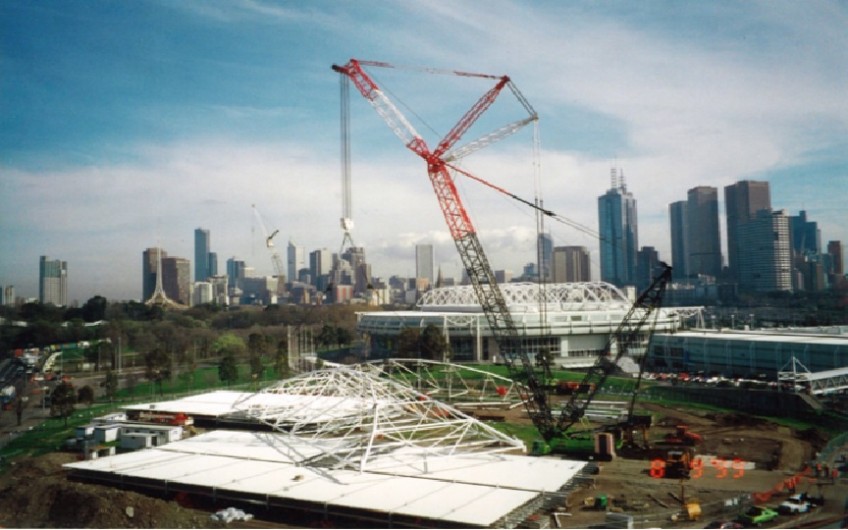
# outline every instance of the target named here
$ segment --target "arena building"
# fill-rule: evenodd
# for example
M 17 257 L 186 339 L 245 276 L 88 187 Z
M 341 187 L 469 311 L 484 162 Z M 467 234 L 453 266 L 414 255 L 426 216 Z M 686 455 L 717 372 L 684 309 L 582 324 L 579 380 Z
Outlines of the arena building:
M 787 328 L 755 330 L 693 330 L 674 334 L 658 333 L 654 335 L 647 362 L 650 368 L 658 371 L 681 372 L 702 372 L 740 378 L 758 378 L 776 381 L 780 372 L 791 370 L 791 365 L 799 363 L 803 371 L 815 374 L 833 371 L 840 373 L 848 372 L 848 326 L 833 326 L 828 328 Z M 847 384 L 843 381 L 839 387 Z
M 556 365 L 566 368 L 590 367 L 606 346 L 612 334 L 635 302 L 616 287 L 606 282 L 577 282 L 550 284 L 522 283 L 501 284 L 500 288 L 516 326 L 525 339 L 525 348 L 531 358 L 544 347 L 552 352 Z M 406 328 L 423 328 L 431 324 L 442 330 L 450 345 L 450 354 L 452 362 L 499 362 L 499 350 L 471 285 L 435 288 L 423 294 L 416 310 L 358 313 L 357 331 L 364 337 L 368 359 L 396 357 L 397 336 Z M 660 308 L 654 327 L 655 331 L 671 333 L 681 328 L 687 318 L 701 315 L 702 308 Z M 645 325 L 642 347 L 627 353 L 637 357 L 643 354 L 650 325 Z

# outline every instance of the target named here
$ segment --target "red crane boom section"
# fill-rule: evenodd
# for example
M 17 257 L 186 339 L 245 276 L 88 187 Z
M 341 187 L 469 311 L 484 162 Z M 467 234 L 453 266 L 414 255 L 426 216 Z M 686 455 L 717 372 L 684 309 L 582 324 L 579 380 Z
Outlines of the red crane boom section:
M 509 76 L 497 76 L 450 71 L 456 75 L 493 79 L 497 80 L 496 85 L 482 95 L 438 144 L 435 150 L 431 152 L 428 145 L 396 107 L 388 99 L 373 79 L 362 68 L 362 64 L 389 68 L 394 67 L 388 63 L 359 61 L 352 58 L 345 66 L 332 66 L 334 70 L 349 77 L 365 99 L 370 102 L 404 144 L 427 162 L 430 179 L 453 239 L 459 240 L 475 232 L 473 224 L 461 200 L 453 178 L 448 170 L 448 165 L 442 158 L 463 136 L 494 102 L 502 90 L 510 81 Z

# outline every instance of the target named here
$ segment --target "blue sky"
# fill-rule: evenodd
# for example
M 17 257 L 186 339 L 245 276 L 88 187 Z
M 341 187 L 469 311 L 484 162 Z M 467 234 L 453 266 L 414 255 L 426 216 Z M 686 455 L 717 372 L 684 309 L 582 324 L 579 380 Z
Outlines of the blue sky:
M 272 270 L 251 206 L 256 203 L 267 224 L 308 251 L 323 247 L 337 252 L 342 241 L 339 136 L 339 78 L 329 67 L 356 58 L 408 65 L 509 75 L 539 114 L 540 165 L 533 164 L 531 127 L 467 158 L 462 167 L 531 200 L 538 189 L 547 207 L 568 218 L 597 229 L 596 198 L 610 186 L 610 166 L 620 166 L 639 205 L 639 244 L 653 246 L 670 260 L 667 206 L 698 184 L 722 187 L 742 179 L 770 180 L 773 206 L 794 215 L 804 208 L 821 229 L 822 239 L 848 241 L 845 204 L 848 197 L 848 11 L 846 2 L 629 2 L 506 2 L 446 1 L 422 2 L 360 1 L 275 2 L 256 0 L 210 1 L 66 2 L 5 0 L 0 11 L 0 285 L 14 284 L 18 296 L 37 296 L 38 256 L 44 255 L 69 261 L 70 297 L 82 301 L 96 294 L 123 300 L 141 296 L 141 251 L 159 242 L 171 254 L 193 259 L 193 229 L 208 228 L 222 268 L 231 255 L 245 260 L 261 274 Z M 364 246 L 376 276 L 414 275 L 414 243 L 436 243 L 438 261 L 447 275 L 458 275 L 460 265 L 420 160 L 406 150 L 367 103 L 351 91 L 354 241 Z M 437 140 L 490 85 L 480 80 L 379 69 L 371 71 L 429 143 Z M 459 180 L 459 186 L 494 268 L 519 271 L 534 258 L 535 219 L 529 210 L 471 181 Z M 483 132 L 521 116 L 515 101 L 505 94 L 479 122 Z M 597 240 L 560 224 L 549 223 L 556 245 L 587 245 L 597 265 Z

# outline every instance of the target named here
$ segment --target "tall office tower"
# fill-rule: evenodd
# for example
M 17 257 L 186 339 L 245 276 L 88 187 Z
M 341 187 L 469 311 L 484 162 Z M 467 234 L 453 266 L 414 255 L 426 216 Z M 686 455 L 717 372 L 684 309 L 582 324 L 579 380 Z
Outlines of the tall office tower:
M 9 285 L 4 288 L 4 304 L 7 306 L 13 306 L 15 303 L 15 289 L 13 285 Z
M 801 210 L 798 216 L 789 216 L 792 247 L 793 252 L 797 255 L 812 256 L 816 256 L 822 253 L 821 234 L 816 222 L 808 221 L 806 211 Z
M 553 248 L 552 255 L 551 280 L 555 283 L 578 282 L 587 282 L 591 281 L 590 265 L 590 257 L 588 249 L 582 246 L 562 246 Z
M 671 236 L 671 245 L 673 276 L 676 279 L 682 279 L 688 277 L 688 260 L 687 237 L 688 226 L 687 207 L 687 201 L 677 201 L 669 205 L 669 209 Z
M 290 281 L 295 281 L 298 277 L 299 271 L 305 267 L 304 248 L 296 245 L 289 240 L 287 248 L 287 276 Z
M 598 198 L 599 231 L 601 238 L 600 247 L 601 279 L 620 287 L 634 284 L 636 264 L 636 252 L 638 245 L 638 230 L 636 200 L 627 190 L 623 173 L 617 175 L 616 168 L 611 169 L 611 188 L 603 195 Z
M 688 250 L 688 262 L 689 275 L 706 275 L 716 278 L 721 274 L 722 262 L 718 207 L 718 192 L 716 188 L 707 186 L 700 186 L 688 190 L 687 209 L 687 219 L 686 246 Z
M 737 232 L 739 248 L 745 251 L 738 254 L 738 266 L 739 290 L 744 291 L 767 292 L 792 290 L 791 251 L 789 220 L 784 211 L 759 210 L 751 220 L 737 227 Z
M 194 281 L 198 282 L 204 281 L 211 275 L 209 270 L 210 238 L 210 231 L 207 229 L 197 228 L 194 233 L 195 237 L 195 247 L 194 258 L 195 262 L 194 271 Z
M 742 247 L 738 243 L 737 231 L 739 226 L 755 217 L 757 211 L 764 210 L 771 212 L 771 205 L 769 183 L 765 181 L 740 181 L 724 188 L 725 200 L 728 258 L 728 266 L 731 277 L 738 281 L 739 276 L 738 263 Z
M 426 280 L 427 289 L 433 287 L 435 280 L 435 261 L 434 248 L 432 244 L 420 244 L 415 246 L 416 272 L 416 280 Z
M 234 257 L 227 260 L 227 267 L 228 289 L 241 288 L 241 284 L 246 275 L 246 266 L 245 262 Z
M 828 241 L 827 250 L 827 259 L 826 272 L 828 280 L 828 284 L 832 287 L 836 287 L 845 281 L 844 275 L 845 273 L 844 269 L 843 252 L 841 241 Z
M 161 259 L 162 269 L 162 287 L 167 297 L 171 300 L 180 304 L 187 306 L 191 306 L 191 269 L 190 260 L 178 257 L 166 257 Z
M 218 258 L 216 252 L 208 252 L 208 260 L 207 279 L 214 276 L 218 276 Z
M 324 248 L 313 251 L 309 255 L 309 266 L 311 279 L 314 286 L 321 292 L 325 291 L 329 283 L 329 275 L 332 269 L 332 255 L 328 249 Z
M 41 256 L 39 263 L 39 301 L 43 304 L 52 304 L 59 307 L 67 306 L 67 262 L 59 260 L 49 260 L 47 256 Z
M 654 247 L 650 246 L 643 246 L 637 254 L 637 271 L 636 286 L 638 291 L 641 292 L 648 288 L 652 282 L 655 273 L 659 267 L 660 261 L 658 253 Z
M 539 263 L 540 281 L 557 281 L 553 279 L 553 255 L 554 245 L 552 236 L 548 233 L 542 233 L 537 235 L 537 260 Z
M 370 288 L 371 282 L 371 266 L 367 264 L 364 247 L 349 247 L 341 256 L 342 260 L 347 261 L 350 265 L 353 276 L 353 292 L 354 296 L 363 294 Z
M 155 292 L 159 267 L 160 253 L 162 259 L 167 258 L 167 252 L 156 247 L 152 247 L 143 251 L 142 276 L 143 285 L 142 286 L 142 302 L 149 300 Z

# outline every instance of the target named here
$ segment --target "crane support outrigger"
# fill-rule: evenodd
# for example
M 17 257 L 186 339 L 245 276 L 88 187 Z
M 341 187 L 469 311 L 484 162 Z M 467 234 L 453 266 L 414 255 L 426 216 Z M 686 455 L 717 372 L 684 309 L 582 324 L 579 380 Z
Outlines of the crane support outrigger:
M 351 59 L 345 66 L 333 65 L 332 70 L 349 78 L 360 93 L 373 107 L 404 145 L 424 160 L 431 183 L 452 237 L 493 336 L 512 378 L 523 385 L 522 397 L 529 416 L 546 442 L 565 437 L 567 429 L 581 418 L 594 392 L 582 401 L 572 400 L 557 418 L 551 410 L 543 374 L 539 375 L 522 344 L 522 338 L 517 329 L 473 225 L 459 195 L 451 171 L 460 171 L 450 163 L 501 139 L 538 120 L 536 112 L 509 77 L 456 71 L 438 71 L 438 73 L 493 80 L 494 85 L 478 99 L 436 146 L 433 150 L 362 66 L 396 68 L 387 63 Z M 670 271 L 669 267 L 657 281 L 662 283 L 661 288 L 652 288 L 641 295 L 617 331 L 619 349 L 615 361 L 600 358 L 587 377 L 597 375 L 605 378 L 611 370 L 607 363 L 617 361 L 626 351 L 653 310 L 659 305 Z M 486 110 L 493 104 L 504 88 L 508 88 L 527 113 L 526 117 L 502 127 L 460 147 L 455 145 Z

